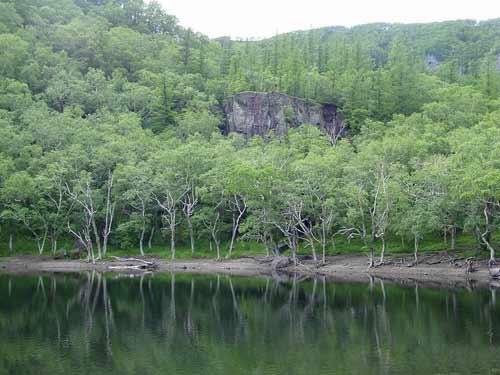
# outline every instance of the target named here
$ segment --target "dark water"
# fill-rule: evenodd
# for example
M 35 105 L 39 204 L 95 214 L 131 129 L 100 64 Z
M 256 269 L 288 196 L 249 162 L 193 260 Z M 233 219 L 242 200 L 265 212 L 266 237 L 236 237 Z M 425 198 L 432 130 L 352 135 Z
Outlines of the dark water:
M 263 279 L 174 275 L 134 278 L 87 274 L 17 277 L 0 275 L 0 374 L 122 374 L 233 374 L 500 374 L 500 305 L 493 290 L 459 291 L 427 289 L 416 285 L 404 288 L 376 280 L 371 284 L 339 284 L 316 280 L 281 282 Z

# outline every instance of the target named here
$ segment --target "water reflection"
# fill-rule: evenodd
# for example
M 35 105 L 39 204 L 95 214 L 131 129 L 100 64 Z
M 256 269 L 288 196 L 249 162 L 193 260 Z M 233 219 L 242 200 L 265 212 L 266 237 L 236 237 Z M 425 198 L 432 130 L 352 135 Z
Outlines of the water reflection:
M 500 320 L 495 288 L 480 290 L 440 290 L 423 288 L 417 282 L 403 288 L 373 277 L 367 285 L 330 283 L 324 278 L 308 279 L 293 275 L 290 280 L 241 278 L 225 276 L 162 275 L 130 277 L 89 272 L 81 274 L 30 276 L 0 276 L 0 374 L 14 373 L 61 374 L 65 373 L 158 374 L 312 374 L 350 373 L 383 374 L 493 373 L 500 368 L 500 341 L 497 334 Z

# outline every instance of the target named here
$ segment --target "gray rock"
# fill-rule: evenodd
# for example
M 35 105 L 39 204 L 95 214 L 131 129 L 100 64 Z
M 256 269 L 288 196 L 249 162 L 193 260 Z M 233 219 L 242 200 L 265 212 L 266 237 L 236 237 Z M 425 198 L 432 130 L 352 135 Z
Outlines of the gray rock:
M 426 57 L 426 67 L 429 71 L 433 72 L 437 70 L 441 64 L 441 62 L 437 59 L 435 55 L 429 54 Z
M 272 132 L 277 136 L 286 134 L 287 130 L 305 124 L 309 124 L 320 127 L 331 139 L 344 135 L 346 128 L 346 124 L 343 117 L 335 104 L 321 104 L 279 93 L 242 92 L 225 100 L 223 107 L 225 118 L 225 133 L 236 132 L 249 137 L 257 135 L 262 136 L 267 136 Z
M 499 73 L 500 71 L 500 52 L 497 56 L 496 64 L 496 68 Z

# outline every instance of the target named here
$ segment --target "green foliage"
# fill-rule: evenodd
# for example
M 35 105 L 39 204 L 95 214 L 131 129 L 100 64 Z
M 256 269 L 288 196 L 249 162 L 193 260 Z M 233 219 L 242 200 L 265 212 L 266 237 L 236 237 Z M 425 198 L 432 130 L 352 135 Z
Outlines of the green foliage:
M 500 218 L 500 127 L 499 20 L 484 22 L 461 21 L 415 25 L 372 24 L 350 28 L 328 28 L 279 35 L 260 41 L 213 40 L 182 27 L 155 2 L 142 1 L 26 0 L 0 2 L 0 223 L 3 233 L 16 233 L 36 239 L 40 253 L 49 242 L 54 253 L 62 240 L 77 236 L 90 252 L 107 247 L 136 247 L 144 254 L 150 245 L 163 246 L 168 237 L 173 257 L 177 242 L 181 256 L 196 256 L 199 248 L 212 247 L 212 254 L 240 255 L 246 241 L 254 246 L 258 242 L 270 252 L 275 245 L 287 242 L 295 253 L 310 253 L 359 250 L 372 252 L 410 238 L 420 243 L 443 234 L 475 239 L 493 255 Z M 293 123 L 293 108 L 282 108 L 289 130 L 284 137 L 265 139 L 219 134 L 222 121 L 221 107 L 226 96 L 245 90 L 285 93 L 313 101 L 337 104 L 348 123 L 347 136 L 333 147 L 317 127 Z

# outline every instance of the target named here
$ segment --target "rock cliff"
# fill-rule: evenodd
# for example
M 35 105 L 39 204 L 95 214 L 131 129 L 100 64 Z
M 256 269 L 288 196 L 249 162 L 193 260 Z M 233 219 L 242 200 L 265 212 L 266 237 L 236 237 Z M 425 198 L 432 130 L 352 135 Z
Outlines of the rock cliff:
M 427 54 L 425 58 L 426 67 L 428 71 L 434 72 L 441 66 L 441 62 L 435 55 L 431 54 Z
M 297 127 L 303 124 L 311 124 L 320 128 L 334 141 L 346 132 L 346 124 L 342 115 L 335 104 L 320 104 L 279 93 L 242 92 L 227 99 L 222 106 L 225 117 L 224 131 L 228 133 L 235 132 L 249 136 L 259 135 L 266 136 L 272 132 L 277 135 L 284 135 L 289 128 Z

